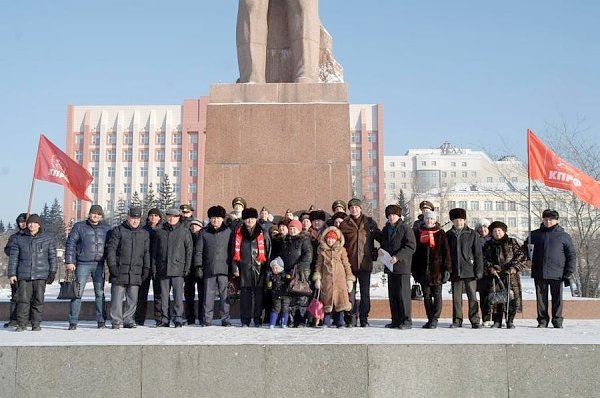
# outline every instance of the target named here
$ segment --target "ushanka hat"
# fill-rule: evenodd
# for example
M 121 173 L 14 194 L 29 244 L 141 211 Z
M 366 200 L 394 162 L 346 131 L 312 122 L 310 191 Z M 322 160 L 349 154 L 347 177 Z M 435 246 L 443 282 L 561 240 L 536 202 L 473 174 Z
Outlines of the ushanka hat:
M 226 209 L 223 207 L 219 205 L 215 206 L 213 206 L 208 209 L 207 214 L 208 218 L 218 217 L 225 218 L 226 216 Z
M 461 208 L 454 208 L 449 211 L 449 214 L 450 220 L 459 219 L 465 219 L 467 218 L 466 214 L 466 210 Z
M 245 208 L 242 212 L 242 219 L 245 220 L 251 218 L 258 218 L 258 211 L 254 208 Z

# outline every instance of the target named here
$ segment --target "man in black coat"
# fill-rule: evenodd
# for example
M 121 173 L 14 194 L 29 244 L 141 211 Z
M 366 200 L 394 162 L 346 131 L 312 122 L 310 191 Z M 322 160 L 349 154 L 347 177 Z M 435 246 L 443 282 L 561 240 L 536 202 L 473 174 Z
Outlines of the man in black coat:
M 199 303 L 202 309 L 203 318 L 201 322 L 206 326 L 212 326 L 215 298 L 215 289 L 219 292 L 221 325 L 226 327 L 231 325 L 230 320 L 230 303 L 228 293 L 228 286 L 231 261 L 231 239 L 232 231 L 224 222 L 227 215 L 224 206 L 211 206 L 207 213 L 210 223 L 197 237 L 193 264 L 196 278 L 203 279 L 204 287 L 204 298 Z
M 4 328 L 11 327 L 17 327 L 17 283 L 14 284 L 10 284 L 11 290 L 10 311 L 9 322 L 4 323 Z M 19 233 L 27 228 L 27 213 L 21 213 L 16 219 L 16 223 L 18 230 L 10 236 L 6 245 L 4 251 L 7 257 L 11 256 L 10 255 L 10 247 L 14 242 Z
M 469 319 L 473 328 L 477 329 L 481 327 L 476 293 L 477 285 L 477 280 L 481 278 L 483 274 L 483 262 L 482 249 L 479 238 L 479 234 L 474 230 L 469 228 L 466 224 L 466 210 L 460 208 L 450 209 L 449 216 L 454 226 L 447 233 L 448 242 L 452 261 L 452 271 L 451 275 L 452 285 L 453 311 L 453 321 L 451 327 L 462 327 L 463 316 L 462 309 L 462 297 L 463 289 L 466 291 L 469 309 Z
M 184 314 L 183 297 L 183 288 L 184 278 L 190 271 L 193 253 L 193 247 L 192 236 L 189 230 L 180 222 L 181 212 L 179 208 L 172 208 L 166 211 L 166 221 L 161 228 L 157 229 L 152 243 L 151 264 L 152 272 L 160 281 L 162 302 L 161 315 L 161 321 L 156 327 L 169 327 L 171 320 L 169 314 L 169 295 L 172 287 L 174 296 L 173 315 L 174 327 L 182 327 Z
M 401 221 L 402 211 L 400 206 L 393 204 L 385 207 L 385 214 L 388 221 L 381 232 L 381 236 L 382 248 L 388 252 L 391 256 L 391 262 L 393 266 L 393 273 L 385 266 L 384 271 L 388 276 L 388 294 L 391 316 L 391 323 L 385 326 L 391 328 L 409 329 L 412 328 L 412 323 L 411 310 L 412 306 L 411 297 L 411 269 L 412 257 L 416 247 L 415 235 L 411 229 Z
M 266 273 L 271 246 L 269 235 L 264 232 L 257 222 L 259 212 L 253 208 L 245 208 L 242 212 L 242 225 L 237 226 L 233 232 L 232 263 L 233 274 L 240 279 L 240 315 L 242 326 L 248 327 L 252 318 L 255 327 L 260 327 L 262 323 L 263 298 Z
M 555 328 L 563 328 L 563 322 L 562 309 L 563 311 L 562 288 L 563 280 L 569 280 L 576 268 L 576 252 L 570 236 L 558 223 L 559 213 L 555 210 L 547 209 L 542 212 L 543 223 L 540 228 L 531 232 L 529 243 L 533 244 L 532 273 L 536 289 L 537 312 L 538 328 L 547 327 L 550 319 L 548 312 L 548 291 L 549 289 L 552 301 L 552 323 Z
M 111 292 L 111 306 L 110 311 L 113 329 L 119 329 L 122 325 L 126 328 L 135 328 L 134 316 L 136 308 L 139 288 L 143 280 L 147 278 L 150 272 L 149 233 L 140 226 L 141 218 L 141 208 L 130 208 L 128 213 L 127 220 L 112 230 L 107 245 L 107 263 L 110 274 Z M 126 302 L 123 304 L 124 297 Z
M 24 331 L 31 314 L 32 331 L 41 331 L 42 314 L 44 301 L 45 285 L 50 284 L 54 281 L 57 268 L 55 240 L 54 236 L 42 231 L 42 221 L 38 214 L 31 214 L 27 220 L 27 228 L 18 234 L 11 245 L 8 268 L 8 279 L 11 284 L 18 283 L 17 292 L 17 332 Z

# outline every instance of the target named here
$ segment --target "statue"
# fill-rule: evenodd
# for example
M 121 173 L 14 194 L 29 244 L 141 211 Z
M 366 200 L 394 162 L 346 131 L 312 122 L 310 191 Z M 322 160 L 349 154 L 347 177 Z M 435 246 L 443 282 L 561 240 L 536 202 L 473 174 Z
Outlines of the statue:
M 341 65 L 336 62 L 331 52 L 332 39 L 320 24 L 318 12 L 318 0 L 239 0 L 236 36 L 240 83 L 274 83 L 287 82 L 300 83 L 339 82 L 343 81 Z

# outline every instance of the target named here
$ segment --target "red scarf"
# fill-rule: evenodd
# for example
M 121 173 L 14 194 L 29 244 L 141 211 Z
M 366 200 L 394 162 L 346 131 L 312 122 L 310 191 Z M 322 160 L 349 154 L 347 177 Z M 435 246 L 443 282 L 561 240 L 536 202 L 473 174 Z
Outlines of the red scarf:
M 435 247 L 435 242 L 434 238 L 435 234 L 440 230 L 421 230 L 420 239 L 420 243 L 427 243 L 430 249 Z
M 257 262 L 261 264 L 266 262 L 266 258 L 264 236 L 262 230 L 256 238 L 258 251 Z M 243 237 L 242 236 L 241 226 L 236 229 L 235 234 L 235 241 L 233 261 L 240 262 L 241 260 L 241 245 Z M 260 228 L 259 226 L 256 227 Z

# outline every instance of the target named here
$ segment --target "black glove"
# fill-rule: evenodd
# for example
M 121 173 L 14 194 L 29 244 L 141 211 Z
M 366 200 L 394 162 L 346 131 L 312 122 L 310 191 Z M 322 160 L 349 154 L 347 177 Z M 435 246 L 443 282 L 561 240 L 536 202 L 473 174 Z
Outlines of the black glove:
M 203 277 L 203 269 L 199 267 L 195 268 L 195 277 L 198 279 L 202 279 Z
M 56 272 L 50 272 L 46 280 L 46 284 L 50 285 L 51 284 L 54 282 L 55 278 Z
M 442 279 L 442 283 L 447 283 L 450 278 L 450 272 L 446 271 L 444 271 L 443 274 Z
M 570 279 L 572 277 L 573 273 L 571 272 L 565 272 L 563 276 L 563 279 Z

